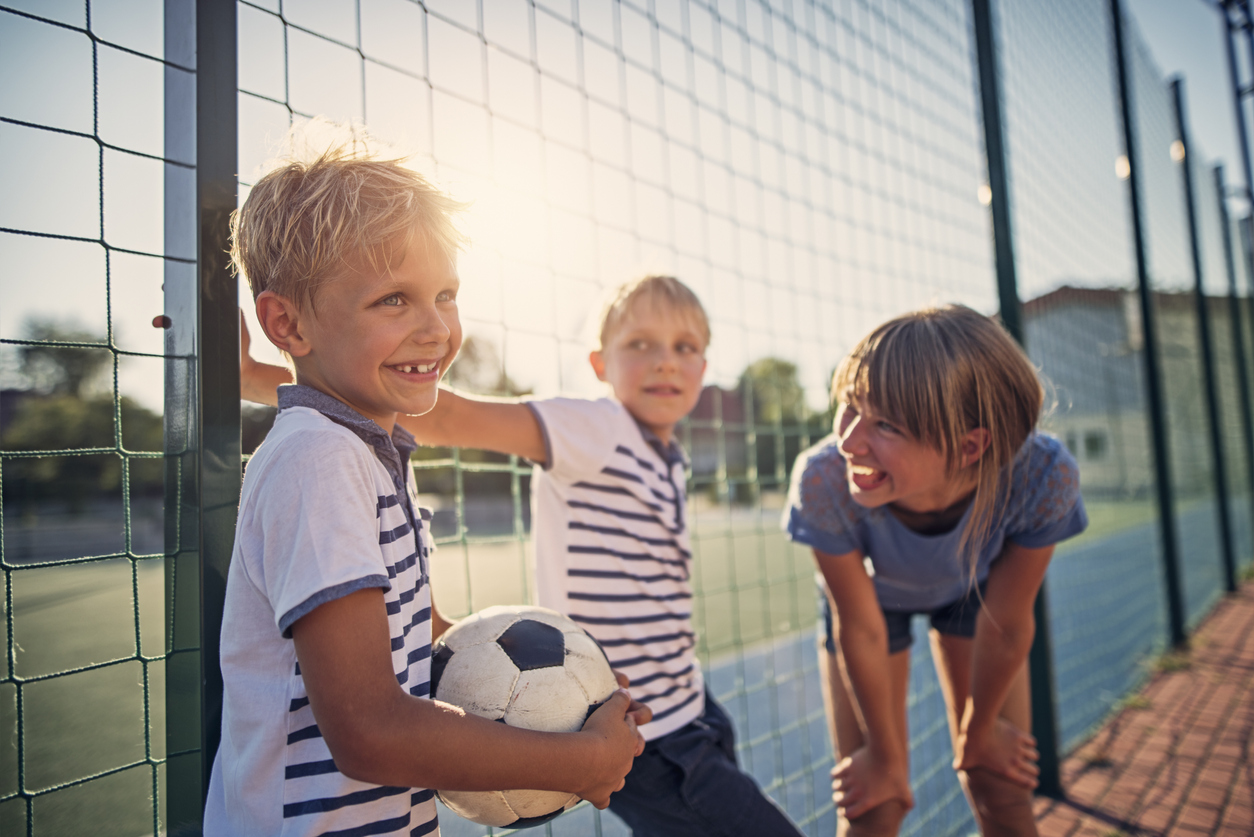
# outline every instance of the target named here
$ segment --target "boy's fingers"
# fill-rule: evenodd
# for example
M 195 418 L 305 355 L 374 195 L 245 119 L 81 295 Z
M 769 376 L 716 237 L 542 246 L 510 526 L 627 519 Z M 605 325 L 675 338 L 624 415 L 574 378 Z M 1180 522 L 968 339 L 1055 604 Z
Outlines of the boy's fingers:
M 628 676 L 619 670 L 611 670 L 619 686 L 624 689 L 628 688 L 630 685 L 630 680 Z
M 638 726 L 642 726 L 652 720 L 652 711 L 650 707 L 638 701 L 633 699 L 628 709 L 628 713 L 633 716 Z

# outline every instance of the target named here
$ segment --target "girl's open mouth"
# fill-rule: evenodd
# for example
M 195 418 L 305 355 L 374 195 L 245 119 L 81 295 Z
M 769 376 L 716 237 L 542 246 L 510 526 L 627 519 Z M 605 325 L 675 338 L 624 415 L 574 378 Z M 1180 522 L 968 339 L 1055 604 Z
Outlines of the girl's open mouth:
M 859 490 L 868 491 L 877 488 L 887 480 L 887 473 L 870 467 L 850 464 L 848 467 L 849 479 Z

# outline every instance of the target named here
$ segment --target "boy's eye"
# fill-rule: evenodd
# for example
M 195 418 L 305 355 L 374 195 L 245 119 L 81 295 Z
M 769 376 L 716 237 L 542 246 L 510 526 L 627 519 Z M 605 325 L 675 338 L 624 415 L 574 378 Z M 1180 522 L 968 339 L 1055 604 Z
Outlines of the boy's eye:
M 879 428 L 888 432 L 895 433 L 899 433 L 899 430 L 895 426 L 890 423 L 886 421 L 879 421 L 878 424 Z
M 399 294 L 392 294 L 380 300 L 378 304 L 385 306 L 399 306 L 401 303 L 401 298 Z
M 456 300 L 456 291 L 446 290 L 448 291 L 443 291 L 437 295 L 436 300 L 438 302 L 451 302 Z

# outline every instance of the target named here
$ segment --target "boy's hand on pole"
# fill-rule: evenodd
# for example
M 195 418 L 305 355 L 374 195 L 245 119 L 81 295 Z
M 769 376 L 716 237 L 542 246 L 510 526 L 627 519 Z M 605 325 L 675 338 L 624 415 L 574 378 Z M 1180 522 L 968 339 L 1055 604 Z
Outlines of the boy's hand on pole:
M 848 819 L 855 819 L 887 802 L 896 800 L 908 811 L 915 805 L 909 782 L 908 764 L 904 758 L 892 758 L 868 746 L 864 745 L 839 762 L 832 771 L 833 800 Z
M 574 791 L 599 809 L 608 807 L 610 795 L 623 787 L 635 757 L 643 750 L 643 740 L 637 729 L 635 718 L 630 712 L 633 702 L 626 690 L 619 689 L 595 711 L 584 725 L 580 734 L 592 737 L 597 754 L 593 762 L 593 768 L 584 787 Z
M 1029 734 L 999 716 L 987 733 L 969 729 L 962 730 L 955 743 L 954 769 L 967 771 L 977 768 L 983 768 L 1029 790 L 1037 788 L 1039 772 L 1037 764 L 1039 757 L 1035 739 Z

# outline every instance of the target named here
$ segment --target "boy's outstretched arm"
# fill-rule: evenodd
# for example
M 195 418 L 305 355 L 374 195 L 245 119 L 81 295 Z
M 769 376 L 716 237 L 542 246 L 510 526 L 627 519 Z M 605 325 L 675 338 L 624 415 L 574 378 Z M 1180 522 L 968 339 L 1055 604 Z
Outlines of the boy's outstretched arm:
M 277 389 L 280 385 L 294 382 L 292 372 L 285 367 L 259 362 L 252 358 L 250 352 L 251 339 L 244 316 L 241 309 L 240 320 L 241 367 L 240 369 L 241 399 L 277 407 Z
M 418 416 L 399 416 L 398 422 L 412 433 L 419 443 L 431 446 L 473 448 L 520 456 L 541 465 L 546 464 L 548 454 L 539 420 L 525 403 L 512 399 L 498 399 L 465 395 L 442 387 L 434 407 L 428 413 Z
M 641 707 L 619 690 L 575 733 L 544 733 L 514 728 L 469 714 L 449 704 L 412 697 L 400 687 L 393 673 L 383 591 L 367 588 L 322 605 L 292 624 L 292 634 L 314 717 L 339 770 L 351 778 L 375 784 L 457 790 L 495 790 L 519 788 L 573 792 L 600 808 L 607 807 L 610 794 L 621 788 L 635 756 L 643 750 L 643 740 L 635 727 Z

